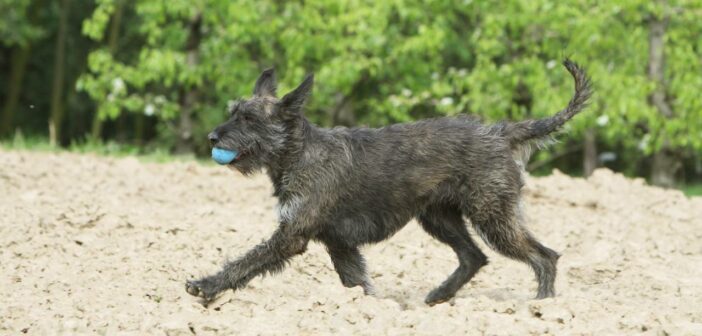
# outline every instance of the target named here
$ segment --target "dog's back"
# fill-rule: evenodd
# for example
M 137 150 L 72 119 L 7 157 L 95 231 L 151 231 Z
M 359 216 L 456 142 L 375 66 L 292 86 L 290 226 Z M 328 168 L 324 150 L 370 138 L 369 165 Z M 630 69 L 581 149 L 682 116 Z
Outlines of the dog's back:
M 360 208 L 354 203 L 361 202 L 375 205 L 380 209 L 386 208 L 407 210 L 397 219 L 400 223 L 408 216 L 416 216 L 429 204 L 438 200 L 462 199 L 469 195 L 473 204 L 494 201 L 497 196 L 516 198 L 523 184 L 520 171 L 523 167 L 533 146 L 542 144 L 547 137 L 584 108 L 591 94 L 590 84 L 584 72 L 573 62 L 566 60 L 564 64 L 575 80 L 575 93 L 567 107 L 552 117 L 513 123 L 504 122 L 493 125 L 483 125 L 477 119 L 465 116 L 428 119 L 410 123 L 396 124 L 381 128 L 355 128 L 315 129 L 329 139 L 323 143 L 326 148 L 320 151 L 328 154 L 315 158 L 321 162 L 310 163 L 322 171 L 329 169 L 329 178 L 319 181 L 324 184 L 334 179 L 334 189 L 339 195 L 340 207 Z

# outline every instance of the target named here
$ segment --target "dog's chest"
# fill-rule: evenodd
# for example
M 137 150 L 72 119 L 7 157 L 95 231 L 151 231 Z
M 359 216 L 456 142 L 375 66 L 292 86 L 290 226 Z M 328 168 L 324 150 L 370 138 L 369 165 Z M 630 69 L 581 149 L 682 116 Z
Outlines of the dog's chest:
M 295 219 L 298 212 L 302 204 L 302 202 L 300 198 L 296 196 L 288 197 L 285 201 L 280 201 L 276 206 L 278 217 L 279 222 L 283 223 L 287 223 L 291 222 Z

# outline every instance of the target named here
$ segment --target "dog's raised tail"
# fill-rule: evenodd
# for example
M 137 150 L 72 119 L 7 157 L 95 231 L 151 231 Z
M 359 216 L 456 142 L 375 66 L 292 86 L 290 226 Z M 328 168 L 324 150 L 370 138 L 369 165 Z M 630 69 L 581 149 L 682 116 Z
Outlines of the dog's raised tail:
M 563 64 L 573 77 L 575 85 L 575 92 L 568 104 L 567 107 L 551 117 L 541 119 L 524 121 L 511 123 L 507 122 L 494 125 L 494 130 L 499 132 L 502 136 L 506 137 L 513 148 L 519 147 L 522 144 L 531 140 L 542 140 L 548 137 L 548 135 L 556 131 L 572 118 L 586 107 L 591 96 L 592 92 L 590 81 L 584 70 L 574 62 L 569 59 L 564 59 Z

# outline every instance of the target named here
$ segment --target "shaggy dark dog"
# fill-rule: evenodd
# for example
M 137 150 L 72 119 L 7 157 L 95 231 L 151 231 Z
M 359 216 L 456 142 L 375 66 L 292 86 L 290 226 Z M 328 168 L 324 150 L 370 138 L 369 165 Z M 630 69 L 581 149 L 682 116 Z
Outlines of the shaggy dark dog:
M 563 63 L 575 80 L 575 93 L 566 108 L 552 117 L 513 123 L 505 122 L 486 126 L 469 117 L 439 118 L 378 128 L 320 128 L 308 122 L 301 111 L 313 85 L 313 77 L 309 76 L 294 90 L 280 99 L 276 99 L 276 82 L 273 70 L 265 70 L 256 82 L 252 99 L 236 102 L 230 109 L 231 116 L 208 136 L 212 145 L 240 153 L 230 165 L 245 174 L 265 169 L 270 177 L 279 203 L 279 227 L 269 240 L 257 246 L 238 259 L 227 263 L 219 273 L 185 284 L 187 292 L 209 301 L 222 291 L 242 288 L 255 276 L 281 271 L 289 259 L 304 252 L 310 240 L 321 242 L 326 246 L 343 285 L 347 287 L 361 286 L 367 294 L 375 293 L 358 246 L 385 240 L 415 218 L 431 236 L 451 247 L 458 256 L 459 266 L 443 283 L 429 293 L 425 301 L 431 305 L 448 300 L 488 262 L 469 234 L 464 218 L 468 218 L 475 230 L 489 246 L 507 257 L 527 263 L 534 270 L 538 283 L 537 299 L 555 296 L 554 284 L 558 254 L 537 241 L 524 225 L 520 193 L 523 184 L 522 171 L 531 148 L 540 143 L 585 107 L 591 92 L 589 80 L 583 70 L 568 59 Z

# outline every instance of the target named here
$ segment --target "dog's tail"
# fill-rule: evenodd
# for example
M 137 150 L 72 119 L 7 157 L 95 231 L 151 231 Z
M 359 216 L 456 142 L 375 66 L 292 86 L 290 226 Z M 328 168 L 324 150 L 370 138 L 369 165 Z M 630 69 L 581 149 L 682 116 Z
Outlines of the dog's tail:
M 563 63 L 574 79 L 575 87 L 575 92 L 566 108 L 551 117 L 541 119 L 510 123 L 508 122 L 499 123 L 492 126 L 491 133 L 500 135 L 506 138 L 515 153 L 516 159 L 524 166 L 531 152 L 532 146 L 542 147 L 547 144 L 550 139 L 549 135 L 557 130 L 587 106 L 588 101 L 592 94 L 592 90 L 590 81 L 584 70 L 574 62 L 566 58 Z

